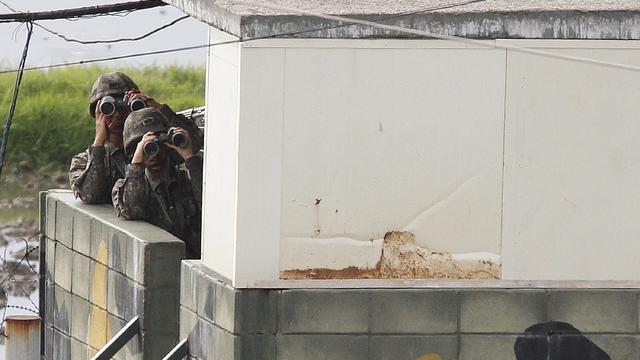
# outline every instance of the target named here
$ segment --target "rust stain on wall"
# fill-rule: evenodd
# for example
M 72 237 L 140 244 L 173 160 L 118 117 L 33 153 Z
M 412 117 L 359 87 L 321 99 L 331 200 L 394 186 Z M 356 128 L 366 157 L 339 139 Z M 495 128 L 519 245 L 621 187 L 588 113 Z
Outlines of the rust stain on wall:
M 281 271 L 281 279 L 496 279 L 500 278 L 501 264 L 492 261 L 484 260 L 463 263 L 455 260 L 450 253 L 433 251 L 429 249 L 418 246 L 415 241 L 415 237 L 411 232 L 392 231 L 385 234 L 381 258 L 373 269 L 365 269 L 354 267 L 350 267 L 338 270 L 326 269 L 310 269 L 306 270 L 296 269 Z

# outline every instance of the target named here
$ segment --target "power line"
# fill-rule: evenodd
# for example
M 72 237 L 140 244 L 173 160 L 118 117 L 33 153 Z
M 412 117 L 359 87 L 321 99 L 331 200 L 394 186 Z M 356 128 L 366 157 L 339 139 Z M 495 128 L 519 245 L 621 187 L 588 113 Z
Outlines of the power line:
M 39 70 L 78 65 L 83 65 L 93 63 L 111 61 L 116 60 L 175 52 L 192 50 L 215 47 L 215 46 L 254 41 L 274 38 L 294 36 L 312 32 L 352 26 L 355 24 L 346 23 L 348 24 L 339 24 L 289 32 L 275 34 L 251 38 L 240 39 L 216 43 L 190 46 L 131 54 L 101 58 L 92 59 L 63 63 L 25 68 L 24 71 Z M 406 12 L 375 18 L 374 21 L 381 21 L 421 13 L 442 10 L 486 1 L 488 0 L 468 0 L 460 2 L 452 3 L 429 7 L 414 11 Z M 12 73 L 19 70 L 17 69 L 0 71 L 0 74 Z
M 0 22 L 30 22 L 40 20 L 66 19 L 82 17 L 90 15 L 102 15 L 117 12 L 146 9 L 169 5 L 159 0 L 142 0 L 123 3 L 111 4 L 77 8 L 37 12 L 27 12 L 7 14 L 0 14 Z
M 29 46 L 33 29 L 33 23 L 27 23 L 28 33 L 19 66 L 19 71 L 15 83 L 12 100 L 4 127 L 2 141 L 0 144 L 0 175 L 1 175 L 3 166 L 5 161 L 6 149 L 9 137 L 9 133 L 17 101 L 19 90 L 23 75 Z
M 287 7 L 269 3 L 240 0 L 228 0 L 233 4 L 267 8 L 277 10 L 291 12 L 295 14 L 312 16 L 327 20 L 343 22 L 368 26 L 381 29 L 405 33 L 455 42 L 457 42 L 489 48 L 496 48 L 508 50 L 540 56 L 577 62 L 595 65 L 605 66 L 640 72 L 640 67 L 580 57 L 566 55 L 510 45 L 471 39 L 449 35 L 442 35 L 430 32 L 401 27 L 399 26 L 387 25 L 365 20 L 356 19 L 347 17 L 331 15 Z
M 70 38 L 64 35 L 49 29 L 37 23 L 34 24 L 47 32 L 59 37 L 64 40 L 68 42 L 73 42 L 83 44 L 98 44 L 113 43 L 129 41 L 136 41 L 141 40 L 147 37 L 171 26 L 177 23 L 191 17 L 188 15 L 176 19 L 171 22 L 166 24 L 147 33 L 133 38 L 121 38 L 109 40 L 81 40 Z

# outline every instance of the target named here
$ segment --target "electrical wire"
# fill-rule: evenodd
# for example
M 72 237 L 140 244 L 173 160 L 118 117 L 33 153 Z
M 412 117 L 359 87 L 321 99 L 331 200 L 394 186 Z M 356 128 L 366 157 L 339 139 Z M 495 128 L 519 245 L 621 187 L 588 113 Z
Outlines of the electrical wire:
M 33 24 L 28 21 L 27 26 L 28 31 L 26 40 L 19 66 L 19 70 L 16 78 L 12 100 L 4 127 L 2 141 L 0 144 L 0 176 L 1 176 L 6 154 L 6 149 L 9 137 L 9 133 L 16 106 L 19 90 L 23 75 L 30 42 L 33 31 Z
M 638 72 L 640 72 L 640 67 L 580 57 L 565 55 L 557 53 L 543 51 L 511 45 L 497 43 L 493 41 L 484 41 L 465 38 L 457 36 L 436 34 L 431 32 L 378 23 L 370 21 L 326 14 L 287 7 L 270 3 L 241 0 L 228 0 L 233 4 L 267 8 L 275 10 L 291 12 L 295 14 L 311 16 L 333 21 L 345 22 L 353 24 L 363 25 L 386 30 L 393 31 L 426 37 L 468 44 L 488 48 L 495 48 L 509 50 L 517 52 L 552 58 L 577 62 L 623 69 Z
M 34 25 L 40 28 L 49 33 L 59 37 L 64 40 L 68 42 L 73 42 L 83 44 L 98 44 L 113 43 L 129 41 L 136 41 L 141 40 L 147 37 L 171 26 L 177 23 L 190 17 L 191 16 L 188 15 L 178 18 L 171 22 L 153 30 L 145 34 L 132 38 L 122 38 L 110 40 L 81 40 L 70 38 L 66 36 L 48 28 L 34 21 Z M 13 8 L 4 1 L 0 0 L 0 3 L 13 12 L 17 12 L 19 11 Z M 94 18 L 101 15 L 90 15 L 91 17 L 87 16 L 86 18 Z M 123 17 L 131 13 L 131 10 L 127 10 Z M 83 18 L 78 18 L 74 19 L 65 19 L 76 21 Z
M 73 42 L 83 44 L 101 44 L 122 42 L 129 41 L 136 41 L 141 40 L 147 37 L 171 26 L 183 20 L 190 18 L 190 15 L 185 16 L 181 17 L 174 20 L 145 34 L 132 38 L 123 38 L 108 40 L 81 40 L 70 38 L 64 35 L 49 29 L 37 23 L 34 24 L 47 32 L 54 35 L 59 37 L 64 40 L 68 42 Z

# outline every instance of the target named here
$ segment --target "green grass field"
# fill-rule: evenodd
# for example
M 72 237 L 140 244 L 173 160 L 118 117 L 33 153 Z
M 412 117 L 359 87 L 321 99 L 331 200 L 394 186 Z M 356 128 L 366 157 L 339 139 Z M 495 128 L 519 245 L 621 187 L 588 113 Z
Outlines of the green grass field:
M 28 171 L 46 172 L 68 168 L 71 157 L 84 149 L 92 142 L 95 131 L 95 123 L 88 113 L 88 97 L 93 83 L 101 73 L 113 71 L 122 71 L 128 74 L 144 92 L 155 98 L 158 102 L 168 104 L 176 111 L 204 104 L 205 71 L 204 67 L 148 67 L 140 69 L 133 68 L 108 68 L 93 66 L 95 67 L 72 67 L 47 71 L 29 71 L 24 74 L 8 143 L 8 155 L 3 172 L 11 173 Z M 10 105 L 16 74 L 1 74 L 0 79 L 0 124 L 4 125 Z

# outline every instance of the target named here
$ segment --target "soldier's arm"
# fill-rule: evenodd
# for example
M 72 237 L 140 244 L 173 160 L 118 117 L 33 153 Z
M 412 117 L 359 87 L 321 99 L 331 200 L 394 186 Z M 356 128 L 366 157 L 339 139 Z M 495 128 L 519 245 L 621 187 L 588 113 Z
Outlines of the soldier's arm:
M 201 210 L 202 206 L 202 192 L 203 170 L 203 157 L 199 154 L 195 154 L 185 160 L 185 164 L 190 176 L 192 189 L 198 206 Z
M 148 216 L 147 209 L 148 191 L 148 187 L 144 172 L 144 166 L 141 164 L 130 164 L 127 168 L 125 178 L 118 180 L 112 190 L 112 198 L 113 204 L 119 216 L 131 220 L 147 220 Z
M 94 204 L 108 203 L 109 183 L 105 166 L 105 148 L 98 146 L 90 146 L 88 150 L 73 157 L 69 172 L 69 181 L 76 198 L 80 198 L 83 203 Z

